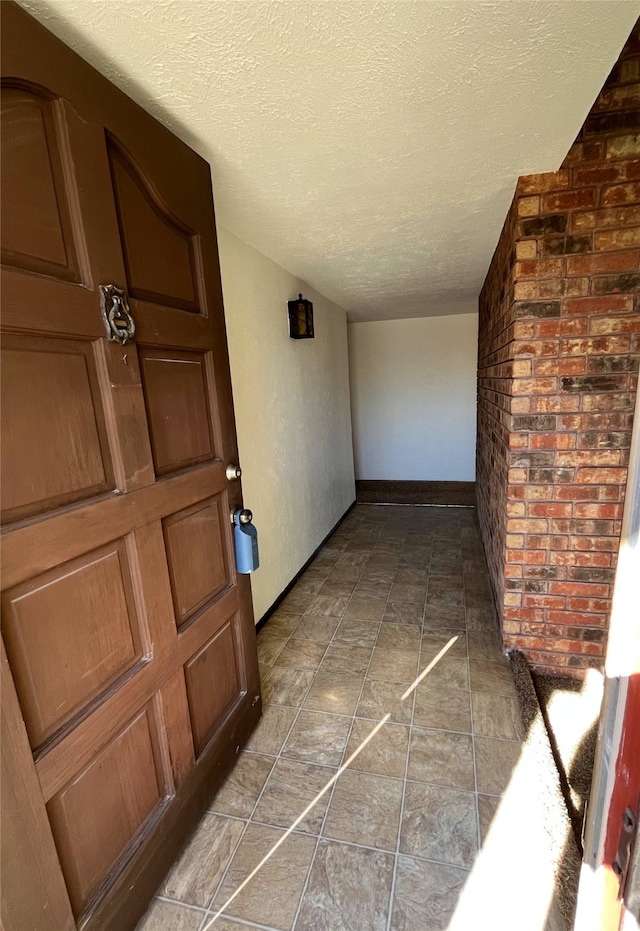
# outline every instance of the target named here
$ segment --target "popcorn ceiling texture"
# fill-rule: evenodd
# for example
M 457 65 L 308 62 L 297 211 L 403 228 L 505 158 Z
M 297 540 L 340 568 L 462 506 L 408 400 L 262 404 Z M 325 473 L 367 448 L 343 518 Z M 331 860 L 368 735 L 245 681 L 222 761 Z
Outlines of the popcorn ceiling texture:
M 218 223 L 347 310 L 352 321 L 465 313 L 480 289 L 518 174 L 557 169 L 637 17 L 636 0 L 485 2 L 313 2 L 205 2 L 193 0 L 19 0 L 25 8 L 201 153 L 212 165 Z
M 620 535 L 640 350 L 640 20 L 559 171 L 521 177 L 480 297 L 477 474 L 478 514 L 505 646 L 521 649 L 533 666 L 552 673 L 579 674 L 590 666 L 603 666 Z

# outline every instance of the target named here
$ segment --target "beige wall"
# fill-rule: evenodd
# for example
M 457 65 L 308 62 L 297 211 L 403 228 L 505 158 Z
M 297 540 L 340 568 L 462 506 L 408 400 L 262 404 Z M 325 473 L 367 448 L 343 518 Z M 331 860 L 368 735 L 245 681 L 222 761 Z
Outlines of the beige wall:
M 259 535 L 261 566 L 252 577 L 255 618 L 259 620 L 355 499 L 351 427 L 346 312 L 225 230 L 219 230 L 220 261 L 245 506 L 251 508 Z M 287 303 L 301 292 L 314 303 L 315 339 L 291 340 L 288 334 Z
M 424 318 L 356 323 L 349 326 L 352 410 L 356 474 L 358 479 L 473 481 L 475 473 L 477 335 L 477 316 L 474 305 L 470 304 L 472 313 Z

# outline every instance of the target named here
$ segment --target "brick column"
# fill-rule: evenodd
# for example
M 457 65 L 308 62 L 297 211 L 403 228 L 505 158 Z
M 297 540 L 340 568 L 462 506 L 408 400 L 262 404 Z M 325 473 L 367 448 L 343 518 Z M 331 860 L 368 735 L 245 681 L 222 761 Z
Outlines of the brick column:
M 521 177 L 481 294 L 480 307 L 477 488 L 478 512 L 504 644 L 522 649 L 535 667 L 559 673 L 575 673 L 603 662 L 624 496 L 640 346 L 640 29 L 637 25 L 559 172 Z

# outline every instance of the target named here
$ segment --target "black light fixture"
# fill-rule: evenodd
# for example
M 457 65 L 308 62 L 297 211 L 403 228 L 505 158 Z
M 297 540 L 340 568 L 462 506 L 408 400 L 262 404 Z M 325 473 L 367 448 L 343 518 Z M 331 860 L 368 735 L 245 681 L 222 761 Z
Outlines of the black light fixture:
M 309 301 L 304 299 L 300 293 L 298 299 L 288 302 L 289 325 L 290 337 L 294 339 L 307 339 L 314 338 L 313 309 L 313 304 Z

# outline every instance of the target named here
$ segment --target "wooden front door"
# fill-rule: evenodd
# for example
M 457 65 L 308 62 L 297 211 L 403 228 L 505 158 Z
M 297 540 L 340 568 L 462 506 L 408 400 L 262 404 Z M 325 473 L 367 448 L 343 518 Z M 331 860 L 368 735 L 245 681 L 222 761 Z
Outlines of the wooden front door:
M 131 929 L 260 716 L 259 681 L 248 579 L 235 573 L 230 509 L 241 505 L 240 483 L 228 483 L 224 471 L 237 457 L 209 165 L 15 5 L 2 2 L 2 526 L 3 931 L 66 931 L 75 927 Z M 126 292 L 136 331 L 125 345 L 107 339 L 99 286 L 114 285 Z

